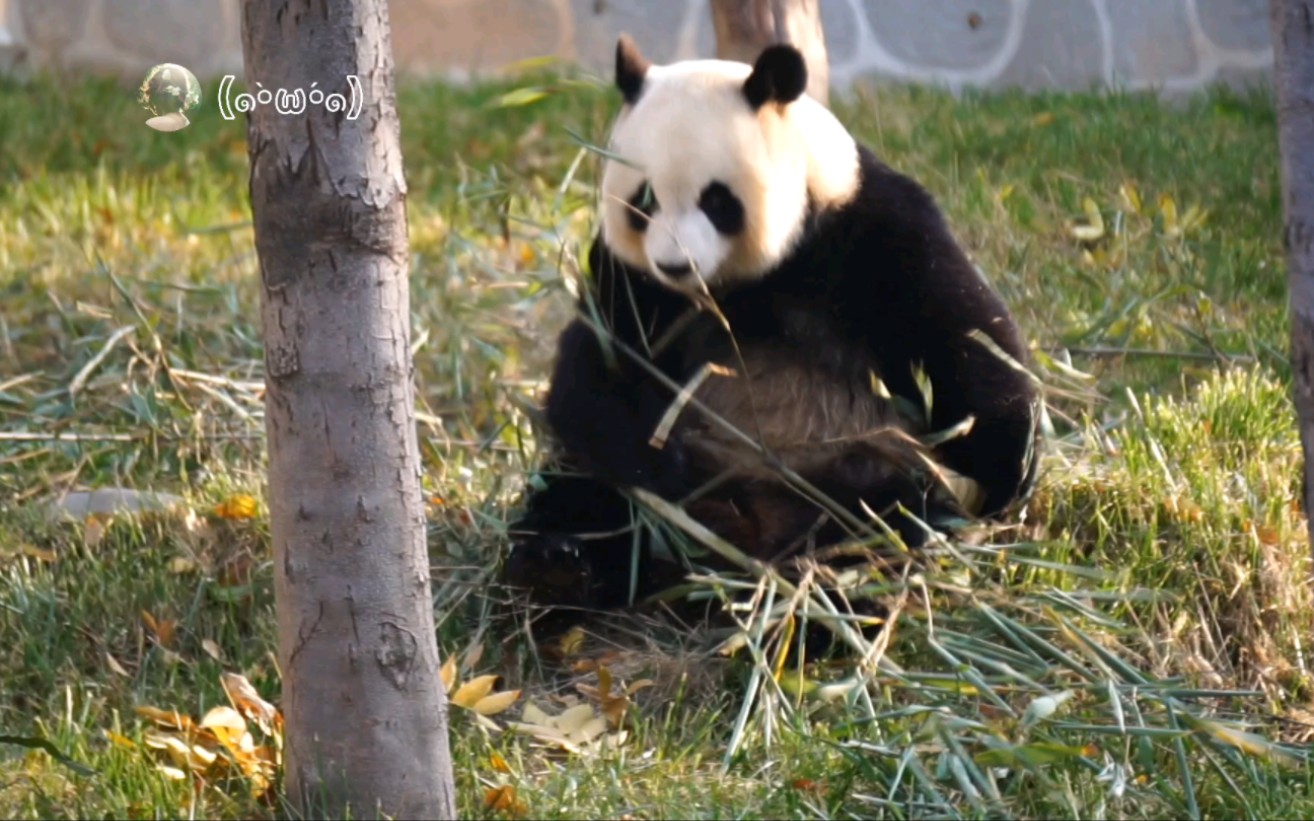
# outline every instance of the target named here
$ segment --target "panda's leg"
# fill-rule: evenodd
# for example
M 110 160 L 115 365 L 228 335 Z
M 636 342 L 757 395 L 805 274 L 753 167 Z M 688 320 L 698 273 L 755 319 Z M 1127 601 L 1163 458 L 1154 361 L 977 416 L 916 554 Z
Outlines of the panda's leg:
M 870 521 L 870 511 L 880 516 L 882 522 L 898 535 L 907 548 L 916 549 L 925 545 L 929 537 L 924 524 L 933 525 L 949 517 L 963 515 L 961 511 L 949 508 L 933 493 L 929 484 L 915 475 L 916 468 L 906 460 L 893 461 L 881 449 L 856 447 L 837 459 L 830 474 L 817 477 L 814 483 L 821 491 L 862 521 Z
M 503 570 L 504 583 L 523 591 L 531 604 L 551 608 L 614 609 L 630 604 L 632 581 L 637 579 L 636 599 L 646 595 L 653 576 L 649 571 L 650 546 L 637 538 L 631 501 L 617 488 L 589 476 L 562 473 L 544 476 L 546 485 L 530 494 L 525 514 L 511 526 L 512 548 Z
M 810 481 L 820 492 L 861 521 L 870 522 L 869 511 L 876 513 L 910 550 L 917 550 L 930 540 L 924 523 L 934 522 L 950 511 L 932 500 L 924 483 L 917 481 L 906 465 L 894 463 L 879 451 L 857 448 L 837 460 L 825 474 L 810 477 Z M 831 549 L 851 540 L 850 531 L 828 515 L 826 523 L 813 538 L 819 558 L 827 567 L 838 571 L 869 564 L 871 555 L 860 549 Z M 849 612 L 865 621 L 853 624 L 868 641 L 874 641 L 883 629 L 889 609 L 879 601 L 868 597 L 849 595 L 845 597 Z M 811 623 L 802 637 L 804 655 L 811 660 L 835 652 L 846 654 L 849 650 L 827 626 Z M 880 527 L 872 523 L 877 532 L 883 532 Z M 909 513 L 900 512 L 900 506 Z

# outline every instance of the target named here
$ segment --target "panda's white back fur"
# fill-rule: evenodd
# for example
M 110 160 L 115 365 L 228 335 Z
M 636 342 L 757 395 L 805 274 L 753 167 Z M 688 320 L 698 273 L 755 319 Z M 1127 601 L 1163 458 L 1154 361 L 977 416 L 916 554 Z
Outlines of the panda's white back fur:
M 602 233 L 615 255 L 677 290 L 719 289 L 766 274 L 788 255 L 800 237 L 809 207 L 821 209 L 842 205 L 855 194 L 860 180 L 857 144 L 838 118 L 806 93 L 790 103 L 769 103 L 754 111 L 745 98 L 742 87 L 754 68 L 745 63 L 717 60 L 694 60 L 649 67 L 638 99 L 622 108 L 613 126 L 609 149 L 624 161 L 606 160 L 602 183 Z M 697 207 L 700 190 L 712 180 L 724 182 L 745 206 L 745 228 L 739 236 L 721 236 Z M 630 224 L 628 200 L 647 180 L 661 206 L 644 233 L 636 232 Z M 679 282 L 665 276 L 657 263 L 672 264 L 691 261 L 699 276 Z

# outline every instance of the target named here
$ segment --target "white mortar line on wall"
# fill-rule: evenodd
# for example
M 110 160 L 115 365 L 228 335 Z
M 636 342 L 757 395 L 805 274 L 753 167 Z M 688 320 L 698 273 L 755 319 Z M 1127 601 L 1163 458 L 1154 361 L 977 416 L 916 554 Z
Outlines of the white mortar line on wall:
M 685 0 L 686 4 L 684 16 L 677 37 L 675 55 L 679 58 L 685 59 L 716 56 L 713 54 L 697 54 L 697 33 L 701 15 L 711 15 L 710 0 Z
M 1102 40 L 1102 65 L 1101 80 L 1103 85 L 1110 85 L 1114 77 L 1114 33 L 1107 6 L 1107 0 L 1092 0 L 1093 7 L 1100 25 Z
M 920 68 L 889 54 L 871 30 L 871 22 L 855 0 L 847 0 L 859 20 L 859 35 L 854 59 L 839 67 L 832 66 L 832 85 L 850 86 L 859 74 L 875 71 L 897 80 L 914 81 L 941 86 L 954 93 L 960 93 L 965 86 L 985 86 L 1007 67 L 1019 48 L 1031 0 L 1011 0 L 1013 12 L 1003 42 L 992 58 L 984 65 L 974 69 Z
M 1198 0 L 1187 0 L 1188 17 L 1192 30 L 1192 34 L 1198 44 L 1203 43 L 1208 45 L 1212 65 L 1210 74 L 1223 67 L 1236 67 L 1248 69 L 1272 68 L 1273 53 L 1271 45 L 1259 51 L 1226 48 L 1212 41 L 1204 29 L 1198 10 Z
M 985 76 L 981 84 L 987 83 L 998 77 L 1008 66 L 1015 57 L 1021 46 L 1022 37 L 1031 9 L 1031 0 L 1012 0 L 1013 13 L 1005 39 L 995 59 L 981 70 Z
M 866 70 L 897 72 L 900 67 L 897 60 L 883 50 L 872 32 L 866 12 L 857 0 L 845 0 L 855 16 L 857 29 L 853 57 L 840 67 L 832 63 L 831 70 L 832 85 L 851 86 L 856 73 Z M 836 82 L 838 73 L 841 82 Z
M 1220 68 L 1229 67 L 1251 70 L 1260 70 L 1272 67 L 1272 46 L 1259 51 L 1251 51 L 1223 48 L 1212 41 L 1205 31 L 1200 16 L 1197 0 L 1186 0 L 1187 23 L 1190 29 L 1191 41 L 1197 55 L 1197 70 L 1191 74 L 1159 80 L 1134 79 L 1122 84 L 1123 87 L 1135 90 L 1158 89 L 1177 92 L 1188 92 L 1197 90 L 1199 86 L 1215 78 Z

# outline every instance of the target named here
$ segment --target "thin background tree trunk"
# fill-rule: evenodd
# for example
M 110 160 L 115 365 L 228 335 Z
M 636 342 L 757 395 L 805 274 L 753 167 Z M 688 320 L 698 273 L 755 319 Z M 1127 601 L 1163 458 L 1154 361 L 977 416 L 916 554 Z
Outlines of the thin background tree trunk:
M 774 43 L 787 42 L 800 49 L 807 61 L 809 76 L 808 93 L 822 103 L 828 105 L 829 95 L 829 62 L 817 0 L 711 0 L 718 58 L 753 63 L 764 48 Z
M 1304 455 L 1304 499 L 1312 546 L 1314 542 L 1314 433 L 1314 0 L 1270 0 L 1270 17 L 1274 56 L 1274 86 L 1276 95 L 1284 214 L 1284 245 L 1287 259 L 1290 300 L 1291 349 L 1294 395 Z
M 303 114 L 280 114 L 273 105 L 260 105 L 249 114 L 250 191 L 262 280 L 270 502 L 286 739 L 285 787 L 289 800 L 310 817 L 341 817 L 349 806 L 354 817 L 453 818 L 455 814 L 445 698 L 440 682 L 419 476 L 409 338 L 408 250 L 405 195 L 386 0 L 247 0 L 243 5 L 243 43 L 247 89 L 317 90 L 349 96 L 348 75 L 360 77 L 364 107 L 356 120 L 310 102 Z

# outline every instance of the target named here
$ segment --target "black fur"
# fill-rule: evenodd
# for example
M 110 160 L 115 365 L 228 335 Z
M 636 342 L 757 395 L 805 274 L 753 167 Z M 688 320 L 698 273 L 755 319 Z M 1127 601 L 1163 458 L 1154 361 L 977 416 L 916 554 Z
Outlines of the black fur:
M 750 105 L 756 110 L 769 102 L 786 103 L 795 101 L 806 89 L 808 79 L 806 63 L 799 50 L 787 45 L 774 45 L 766 47 L 756 61 L 752 72 L 744 85 L 744 93 Z
M 639 50 L 636 43 L 626 34 L 621 34 L 618 40 L 615 64 L 615 72 L 616 84 L 626 102 L 632 104 L 637 100 L 642 90 L 647 73 L 651 63 Z
M 967 334 L 979 329 L 1019 363 L 1027 362 L 1025 342 L 1002 300 L 972 267 L 926 189 L 860 147 L 860 187 L 854 199 L 841 209 L 813 214 L 801 245 L 769 275 L 717 297 L 741 350 L 781 345 L 841 378 L 848 371 L 873 367 L 891 392 L 921 406 L 912 366 L 920 362 L 933 384 L 932 429 L 945 430 L 972 414 L 976 421 L 969 435 L 941 446 L 935 454 L 945 464 L 983 484 L 986 494 L 982 515 L 993 516 L 1028 494 L 1035 478 L 1038 397 L 1030 379 Z M 651 559 L 648 546 L 626 529 L 631 504 L 619 488 L 641 487 L 678 502 L 702 486 L 713 472 L 693 459 L 677 435 L 658 450 L 649 443 L 675 393 L 618 347 L 607 348 L 586 319 L 577 319 L 562 332 L 545 416 L 575 477 L 549 478 L 546 490 L 531 495 L 528 512 L 514 527 L 516 543 L 507 573 L 508 582 L 529 588 L 538 604 L 613 608 L 629 599 L 633 555 L 638 555 L 638 596 L 652 593 L 671 581 Z M 594 316 L 589 301 L 615 338 L 641 354 L 690 308 L 688 300 L 617 260 L 598 237 L 590 250 L 591 292 L 581 299 L 583 318 Z M 861 515 L 860 499 L 876 510 L 895 500 L 922 516 L 934 518 L 923 486 L 877 460 L 839 460 L 820 475 L 807 477 L 842 505 Z M 737 546 L 768 560 L 802 536 L 813 517 L 767 498 L 781 489 L 747 484 L 725 487 L 701 508 L 715 517 L 718 504 L 744 513 L 744 532 L 761 535 L 759 542 Z M 704 312 L 651 361 L 677 385 L 684 385 L 706 361 L 725 361 L 733 351 L 720 323 Z M 567 567 L 573 580 L 558 587 L 547 574 Z M 913 543 L 922 530 L 905 521 L 899 529 Z

